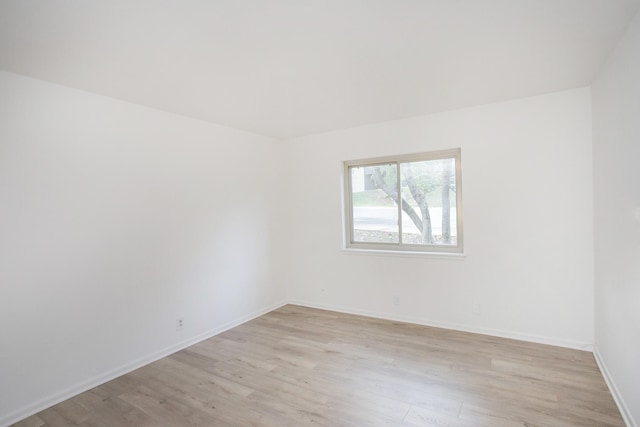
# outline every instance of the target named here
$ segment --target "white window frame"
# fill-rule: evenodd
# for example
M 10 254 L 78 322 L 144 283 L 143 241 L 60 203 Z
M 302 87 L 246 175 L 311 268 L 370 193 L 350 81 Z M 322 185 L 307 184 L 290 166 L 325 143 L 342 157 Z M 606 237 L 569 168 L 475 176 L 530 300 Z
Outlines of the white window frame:
M 449 254 L 463 254 L 463 208 L 462 185 L 461 156 L 461 148 L 399 155 L 344 161 L 343 166 L 344 200 L 344 227 L 345 246 L 346 250 L 356 250 L 368 252 L 387 252 L 385 251 L 444 255 Z M 455 159 L 456 199 L 456 226 L 457 236 L 455 245 L 402 244 L 402 208 L 398 203 L 399 243 L 363 242 L 355 242 L 354 239 L 351 171 L 351 167 L 364 167 L 396 163 L 398 176 L 397 183 L 398 194 L 401 194 L 400 163 L 434 160 L 442 159 Z

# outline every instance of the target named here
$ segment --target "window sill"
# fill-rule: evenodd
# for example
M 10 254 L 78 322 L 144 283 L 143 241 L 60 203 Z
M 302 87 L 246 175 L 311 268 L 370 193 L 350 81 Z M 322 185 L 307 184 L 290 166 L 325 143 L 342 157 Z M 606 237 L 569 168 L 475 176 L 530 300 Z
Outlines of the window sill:
M 341 252 L 346 255 L 386 256 L 401 257 L 435 259 L 461 261 L 466 258 L 466 254 L 462 253 L 425 252 L 411 251 L 382 250 L 376 249 L 364 249 L 342 248 Z

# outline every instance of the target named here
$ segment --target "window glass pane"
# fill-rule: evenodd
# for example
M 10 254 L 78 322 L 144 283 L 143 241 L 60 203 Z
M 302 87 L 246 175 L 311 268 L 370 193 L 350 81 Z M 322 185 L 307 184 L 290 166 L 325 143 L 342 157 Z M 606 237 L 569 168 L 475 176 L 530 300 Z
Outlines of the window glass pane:
M 402 225 L 402 244 L 457 245 L 456 214 L 456 189 L 455 158 L 401 163 L 401 189 L 403 202 Z
M 353 227 L 352 242 L 380 243 L 399 243 L 398 208 L 396 203 L 397 197 L 397 164 L 392 164 L 357 167 L 350 167 L 351 191 L 353 214 Z

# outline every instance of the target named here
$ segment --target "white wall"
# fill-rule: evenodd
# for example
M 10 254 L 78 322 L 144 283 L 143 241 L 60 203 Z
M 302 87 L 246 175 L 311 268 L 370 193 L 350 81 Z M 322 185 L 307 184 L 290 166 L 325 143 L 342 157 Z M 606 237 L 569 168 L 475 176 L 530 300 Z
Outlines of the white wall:
M 278 149 L 270 139 L 6 73 L 0 71 L 0 426 L 160 355 L 271 308 L 284 300 L 284 292 L 275 283 L 271 266 L 275 247 L 273 226 L 278 205 L 272 199 L 272 190 L 280 181 Z M 176 332 L 175 320 L 184 317 L 184 331 Z
M 285 273 L 289 300 L 308 305 L 514 337 L 581 348 L 593 344 L 593 206 L 590 89 L 585 88 L 509 102 L 378 124 L 294 139 L 287 142 L 289 213 L 288 254 L 291 261 Z M 345 160 L 451 148 L 462 147 L 465 250 L 467 257 L 463 261 L 393 256 L 352 255 L 342 251 L 341 162 Z M 482 315 L 472 314 L 474 301 L 481 304 Z M 393 304 L 395 294 L 401 299 L 398 307 Z
M 602 69 L 593 86 L 594 148 L 595 254 L 595 329 L 596 354 L 609 379 L 611 387 L 621 403 L 629 425 L 640 425 L 640 77 L 640 14 L 636 16 L 614 54 Z

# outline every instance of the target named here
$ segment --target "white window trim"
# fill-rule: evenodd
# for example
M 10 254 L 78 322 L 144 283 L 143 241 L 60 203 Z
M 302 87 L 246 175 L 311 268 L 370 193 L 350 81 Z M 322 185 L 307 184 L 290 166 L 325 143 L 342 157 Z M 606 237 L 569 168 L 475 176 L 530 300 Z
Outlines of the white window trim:
M 453 149 L 391 156 L 343 161 L 343 182 L 344 228 L 343 232 L 344 238 L 343 253 L 353 253 L 379 255 L 394 255 L 427 256 L 431 255 L 436 258 L 464 258 L 463 222 L 462 172 L 461 163 L 461 148 Z M 353 220 L 352 189 L 350 167 L 373 166 L 383 164 L 395 163 L 399 164 L 406 162 L 445 159 L 446 158 L 455 158 L 456 194 L 456 217 L 457 245 L 424 245 L 392 243 L 365 242 L 353 242 Z M 398 214 L 402 215 L 402 207 L 398 205 Z M 399 233 L 402 233 L 400 220 Z M 398 175 L 401 168 L 397 167 Z M 396 182 L 401 183 L 400 178 Z

